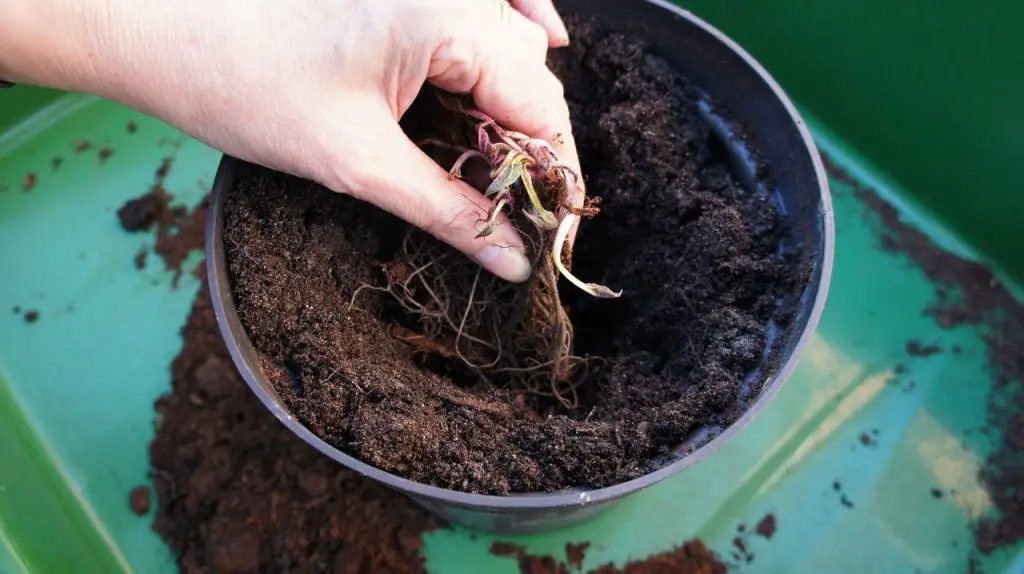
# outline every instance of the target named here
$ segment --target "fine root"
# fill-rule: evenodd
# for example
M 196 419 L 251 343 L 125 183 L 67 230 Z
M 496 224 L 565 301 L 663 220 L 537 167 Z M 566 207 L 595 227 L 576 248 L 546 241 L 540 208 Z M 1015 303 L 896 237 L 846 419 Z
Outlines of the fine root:
M 409 229 L 393 261 L 383 265 L 386 287 L 364 285 L 353 294 L 352 305 L 365 288 L 390 294 L 404 315 L 402 325 L 394 327 L 394 335 L 425 355 L 441 357 L 460 364 L 485 383 L 534 396 L 555 399 L 563 408 L 571 410 L 579 405 L 578 389 L 596 358 L 581 358 L 573 354 L 573 327 L 559 297 L 558 284 L 560 276 L 579 289 L 597 298 L 618 298 L 622 292 L 576 278 L 569 269 L 571 253 L 566 244 L 572 228 L 581 217 L 594 217 L 599 211 L 596 200 L 589 198 L 581 208 L 568 204 L 572 185 L 582 187 L 581 177 L 569 165 L 559 159 L 550 143 L 502 128 L 493 118 L 463 105 L 462 101 L 437 91 L 442 107 L 437 111 L 466 126 L 444 136 L 437 134 L 420 140 L 420 147 L 435 154 L 435 160 L 444 155 L 456 158 L 447 162 L 449 177 L 473 183 L 466 170 L 487 168 L 485 181 L 476 185 L 493 204 L 480 218 L 477 238 L 484 242 L 504 219 L 519 230 L 534 271 L 523 284 L 509 284 L 482 270 L 479 265 L 421 230 Z

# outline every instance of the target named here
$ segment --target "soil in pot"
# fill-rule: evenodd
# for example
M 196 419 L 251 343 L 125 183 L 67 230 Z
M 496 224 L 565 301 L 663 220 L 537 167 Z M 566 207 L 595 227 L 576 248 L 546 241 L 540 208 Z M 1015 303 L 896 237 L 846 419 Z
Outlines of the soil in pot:
M 430 249 L 430 261 L 451 263 L 443 283 L 453 308 L 470 310 L 469 295 L 477 292 L 476 305 L 497 305 L 517 300 L 516 286 L 507 290 L 440 244 L 373 207 L 307 182 L 251 165 L 241 165 L 226 204 L 224 239 L 233 293 L 241 321 L 262 358 L 262 367 L 296 418 L 329 443 L 379 468 L 423 483 L 470 492 L 501 494 L 613 485 L 653 471 L 696 431 L 722 428 L 739 418 L 765 377 L 748 377 L 776 347 L 771 332 L 786 330 L 810 271 L 792 245 L 781 255 L 787 225 L 770 198 L 744 190 L 730 171 L 727 153 L 698 115 L 696 90 L 632 37 L 603 31 L 570 16 L 573 45 L 552 54 L 550 64 L 565 83 L 589 195 L 601 197 L 601 212 L 582 224 L 572 255 L 572 272 L 624 292 L 618 299 L 597 299 L 560 284 L 561 300 L 573 328 L 571 377 L 548 384 L 467 367 L 444 341 L 427 336 L 422 316 L 410 314 L 386 288 L 418 271 L 403 258 L 413 251 Z M 402 121 L 414 141 L 435 137 L 445 109 L 426 93 Z
M 182 573 L 221 572 L 334 572 L 338 573 L 387 572 L 407 574 L 426 572 L 420 550 L 423 532 L 443 526 L 436 517 L 402 495 L 344 468 L 306 444 L 271 415 L 243 381 L 231 361 L 217 325 L 207 285 L 202 285 L 182 334 L 183 348 L 171 365 L 172 390 L 157 401 L 157 433 L 149 448 L 157 505 L 154 529 L 171 546 Z

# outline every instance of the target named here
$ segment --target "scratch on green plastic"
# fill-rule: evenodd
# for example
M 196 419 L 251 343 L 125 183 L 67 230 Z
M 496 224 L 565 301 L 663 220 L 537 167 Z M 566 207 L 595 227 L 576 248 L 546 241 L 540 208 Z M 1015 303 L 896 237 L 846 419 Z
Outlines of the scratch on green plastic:
M 7 538 L 7 534 L 0 528 L 0 572 L 12 574 L 29 574 L 30 572 L 28 568 L 14 551 L 13 546 Z
M 3 422 L 3 431 L 0 435 L 0 505 L 0 572 L 94 572 L 112 574 L 131 571 L 120 550 L 84 500 L 77 496 L 59 462 L 35 433 L 4 378 L 0 376 L 0 418 Z

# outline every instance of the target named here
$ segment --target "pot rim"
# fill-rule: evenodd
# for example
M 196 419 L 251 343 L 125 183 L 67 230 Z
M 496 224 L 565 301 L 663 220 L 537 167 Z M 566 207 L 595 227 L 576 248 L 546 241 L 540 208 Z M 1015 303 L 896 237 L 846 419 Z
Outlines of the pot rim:
M 206 233 L 207 271 L 213 306 L 219 327 L 233 361 L 247 384 L 276 418 L 311 446 L 350 469 L 412 496 L 432 499 L 467 508 L 486 508 L 496 510 L 541 510 L 595 504 L 611 501 L 655 484 L 706 459 L 751 422 L 771 401 L 796 368 L 818 325 L 827 297 L 834 261 L 834 217 L 827 176 L 815 142 L 797 109 L 776 81 L 749 53 L 719 30 L 690 12 L 665 0 L 644 0 L 680 18 L 687 20 L 733 51 L 769 86 L 792 120 L 811 158 L 820 191 L 822 230 L 821 266 L 810 314 L 804 329 L 782 367 L 766 382 L 757 398 L 742 415 L 717 436 L 691 453 L 646 475 L 611 486 L 593 490 L 577 489 L 547 493 L 513 493 L 506 496 L 468 493 L 425 484 L 392 474 L 362 461 L 327 443 L 294 418 L 259 382 L 262 377 L 257 366 L 249 364 L 241 347 L 252 345 L 238 317 L 232 296 L 222 238 L 224 197 L 230 190 L 239 160 L 224 154 L 215 178 Z

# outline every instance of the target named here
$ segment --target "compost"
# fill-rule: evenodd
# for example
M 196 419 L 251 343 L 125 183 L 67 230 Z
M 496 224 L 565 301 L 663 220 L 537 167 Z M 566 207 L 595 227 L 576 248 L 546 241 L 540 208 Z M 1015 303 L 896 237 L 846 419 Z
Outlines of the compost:
M 182 333 L 183 348 L 172 364 L 172 391 L 157 402 L 157 432 L 149 451 L 158 507 L 154 528 L 172 547 L 183 573 L 216 572 L 328 572 L 345 573 L 370 572 L 412 573 L 424 571 L 419 551 L 423 532 L 441 526 L 434 517 L 402 496 L 345 469 L 304 443 L 271 415 L 237 374 L 217 327 L 207 285 L 203 284 Z
M 219 572 L 391 572 L 400 574 L 425 572 L 418 551 L 424 531 L 441 526 L 437 519 L 400 496 L 337 466 L 297 438 L 267 411 L 238 376 L 221 337 L 212 308 L 208 287 L 204 280 L 182 333 L 183 347 L 171 365 L 172 389 L 157 401 L 156 435 L 149 448 L 156 509 L 154 529 L 170 545 L 182 573 Z M 171 208 L 172 195 L 161 187 L 174 162 L 167 157 L 156 171 L 154 183 L 146 193 L 126 203 L 118 215 L 127 232 L 156 227 L 159 242 L 156 251 L 166 267 L 179 272 L 188 255 L 202 248 L 207 203 L 205 199 L 192 209 Z M 150 512 L 150 487 L 139 486 L 130 492 L 128 503 L 132 511 L 140 515 Z
M 1024 481 L 1024 465 L 1019 464 L 1024 454 L 1024 411 L 1020 407 L 1024 402 L 1024 308 L 990 270 L 978 263 L 962 259 L 941 248 L 926 235 L 902 222 L 895 207 L 885 201 L 873 190 L 860 185 L 825 157 L 826 165 L 832 175 L 853 188 L 857 198 L 880 218 L 884 229 L 880 239 L 883 247 L 903 254 L 916 263 L 936 286 L 935 300 L 926 311 L 943 328 L 972 325 L 983 330 L 993 382 L 988 414 L 990 427 L 999 430 L 1000 441 L 993 453 L 987 457 L 980 471 L 980 478 L 992 498 L 996 513 L 980 520 L 974 525 L 975 545 L 981 553 L 988 554 L 1024 540 L 1024 492 L 1020 488 Z M 975 571 L 978 565 L 972 560 L 970 567 Z
M 124 203 L 116 212 L 122 229 L 131 233 L 146 231 L 156 227 L 155 253 L 160 256 L 166 268 L 174 273 L 172 284 L 176 289 L 185 270 L 183 266 L 193 251 L 203 247 L 209 196 L 205 196 L 198 205 L 189 210 L 187 206 L 172 204 L 175 198 L 163 185 L 173 165 L 173 155 L 164 158 L 154 174 L 154 181 L 147 192 Z M 146 261 L 146 252 L 144 247 L 134 257 L 135 268 L 144 269 Z M 197 266 L 191 271 L 197 275 L 202 271 L 202 266 Z
M 592 570 L 592 574 L 726 574 L 729 568 L 723 563 L 699 540 L 691 540 L 669 551 L 653 555 L 643 560 L 630 562 L 621 567 L 609 563 Z M 521 574 L 568 574 L 581 571 L 582 564 L 585 557 L 584 552 L 590 543 L 570 544 L 566 545 L 566 560 L 548 556 L 531 555 L 521 546 L 500 542 L 492 545 L 491 552 L 494 556 L 513 557 L 517 560 Z
M 416 296 L 443 290 L 461 313 L 473 293 L 486 293 L 473 301 L 483 306 L 519 301 L 514 289 L 506 300 L 497 282 L 433 240 L 373 207 L 306 181 L 242 163 L 226 202 L 224 239 L 234 297 L 240 318 L 263 361 L 262 368 L 297 419 L 329 443 L 381 469 L 424 483 L 475 493 L 539 492 L 580 486 L 604 487 L 641 476 L 662 465 L 691 434 L 705 428 L 707 439 L 739 417 L 766 377 L 746 378 L 775 347 L 769 336 L 769 323 L 785 332 L 809 275 L 798 245 L 778 256 L 788 228 L 769 197 L 745 191 L 731 173 L 726 151 L 697 113 L 698 92 L 636 39 L 569 17 L 574 44 L 551 54 L 550 66 L 564 81 L 589 194 L 601 198 L 599 214 L 583 221 L 571 255 L 572 273 L 624 292 L 618 299 L 599 299 L 562 285 L 560 303 L 574 330 L 572 355 L 578 359 L 573 378 L 559 387 L 466 368 L 449 339 L 432 339 L 420 317 L 407 312 L 390 287 L 422 271 L 403 257 L 425 249 L 451 268 L 442 283 L 418 284 Z M 432 130 L 448 108 L 426 93 L 402 120 L 408 134 L 416 141 L 438 136 Z
M 339 573 L 386 572 L 399 574 L 426 572 L 419 552 L 423 533 L 443 526 L 436 517 L 395 492 L 343 468 L 302 442 L 267 411 L 236 373 L 219 332 L 206 284 L 201 287 L 183 331 L 183 348 L 172 364 L 172 390 L 157 402 L 157 433 L 149 449 L 157 506 L 154 528 L 175 552 L 181 572 L 334 572 Z M 596 572 L 642 574 L 720 574 L 728 570 L 700 541 L 690 541 L 675 549 L 618 568 L 605 564 Z M 567 544 L 565 560 L 528 555 L 520 547 L 495 545 L 495 554 L 517 557 L 523 572 L 541 574 L 580 571 L 589 543 Z M 140 515 L 149 511 L 149 488 L 139 487 L 130 494 L 131 509 Z

